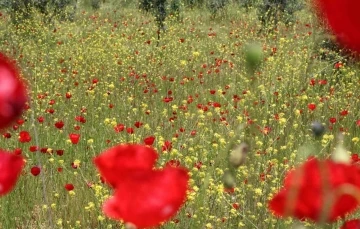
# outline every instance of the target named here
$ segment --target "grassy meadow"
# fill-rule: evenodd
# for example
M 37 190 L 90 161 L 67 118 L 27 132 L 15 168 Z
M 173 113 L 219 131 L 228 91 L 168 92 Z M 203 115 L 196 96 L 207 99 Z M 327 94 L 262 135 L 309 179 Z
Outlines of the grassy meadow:
M 281 186 L 286 172 L 312 155 L 321 158 L 328 158 L 337 142 L 338 133 L 344 133 L 344 145 L 351 155 L 359 152 L 360 113 L 359 108 L 359 71 L 356 63 L 347 62 L 340 56 L 321 46 L 326 35 L 308 8 L 298 12 L 296 21 L 288 27 L 280 23 L 277 29 L 268 33 L 260 33 L 261 25 L 253 8 L 249 11 L 233 6 L 214 18 L 204 10 L 195 9 L 184 11 L 179 19 L 170 15 L 166 20 L 167 33 L 162 33 L 160 42 L 157 47 L 157 26 L 152 15 L 140 12 L 134 7 L 117 8 L 106 3 L 97 13 L 87 9 L 79 10 L 73 22 L 56 22 L 45 24 L 37 14 L 30 20 L 17 25 L 11 24 L 9 16 L 3 13 L 0 19 L 0 50 L 15 60 L 28 84 L 30 95 L 29 107 L 13 127 L 1 133 L 1 148 L 11 151 L 20 149 L 26 160 L 26 166 L 14 190 L 0 199 L 0 228 L 8 229 L 43 228 L 126 228 L 122 223 L 106 218 L 101 209 L 102 204 L 111 194 L 111 189 L 101 181 L 92 161 L 93 157 L 110 147 L 122 143 L 142 143 L 146 137 L 155 136 L 154 147 L 159 153 L 158 167 L 170 163 L 179 164 L 189 169 L 191 177 L 188 199 L 176 216 L 159 228 L 167 229 L 272 228 L 286 229 L 298 224 L 297 220 L 276 218 L 268 211 L 267 202 Z M 228 155 L 232 148 L 245 141 L 250 147 L 245 163 L 236 170 L 236 185 L 233 190 L 224 188 L 223 175 L 229 169 Z M 244 46 L 254 43 L 260 44 L 264 54 L 262 64 L 253 73 L 247 69 L 244 54 Z M 310 126 L 315 121 L 323 123 L 327 129 L 323 136 L 315 138 Z M 31 142 L 21 143 L 18 139 L 20 131 L 29 131 Z M 80 134 L 77 145 L 71 142 L 69 134 Z M 41 171 L 39 175 L 33 176 L 31 169 L 37 166 Z M 308 222 L 302 222 L 308 228 L 323 228 Z M 71 192 L 65 189 L 65 184 L 73 184 L 74 188 Z M 341 222 L 326 227 L 339 228 Z

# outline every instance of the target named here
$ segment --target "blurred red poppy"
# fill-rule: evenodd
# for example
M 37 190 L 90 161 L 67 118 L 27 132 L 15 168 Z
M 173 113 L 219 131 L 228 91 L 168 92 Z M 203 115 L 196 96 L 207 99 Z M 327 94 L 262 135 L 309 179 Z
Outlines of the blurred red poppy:
M 336 123 L 337 119 L 335 117 L 331 117 L 330 119 L 329 117 L 329 122 L 333 124 Z
M 180 165 L 180 161 L 178 160 L 173 159 L 169 160 L 167 163 L 166 161 L 166 166 L 179 167 Z
M 19 73 L 12 61 L 0 53 L 0 129 L 6 128 L 20 116 L 25 106 L 27 99 L 27 94 L 24 83 L 19 77 Z
M 21 156 L 10 153 L 0 150 L 0 196 L 6 194 L 12 190 L 15 185 L 24 165 L 24 161 L 22 157 Z
M 127 133 L 129 134 L 133 134 L 134 133 L 134 129 L 130 127 L 126 128 Z
M 360 229 L 360 220 L 358 219 L 352 219 L 354 220 L 350 220 L 346 222 L 342 225 L 340 229 Z
M 186 199 L 186 192 L 188 189 L 188 174 L 186 170 L 180 168 L 166 167 L 165 169 L 161 170 L 142 171 L 134 170 L 126 176 L 122 178 L 122 185 L 120 185 L 116 188 L 114 197 L 113 197 L 106 201 L 103 207 L 104 213 L 111 218 L 125 221 L 134 224 L 138 229 L 157 226 L 162 222 L 169 220 L 173 216 L 174 216 Z
M 66 185 L 64 186 L 67 191 L 72 191 L 74 189 L 74 185 L 69 183 L 68 184 L 64 184 Z
M 165 151 L 170 151 L 172 148 L 172 142 L 170 141 L 165 141 L 162 147 L 162 151 L 164 152 Z
M 37 146 L 30 146 L 29 148 L 30 152 L 35 152 L 39 150 L 39 147 Z
M 100 172 L 101 176 L 113 187 L 116 187 L 121 178 L 127 174 L 132 172 L 136 170 L 152 170 L 158 157 L 158 156 L 155 150 L 149 147 L 142 145 L 119 145 L 105 151 L 94 159 L 94 163 Z
M 144 143 L 147 145 L 153 145 L 154 141 L 155 141 L 155 137 L 153 136 L 148 136 L 150 137 L 146 137 L 144 140 Z
M 82 123 L 86 123 L 86 121 L 85 117 L 81 116 L 77 116 L 76 115 L 75 120 Z
M 143 124 L 144 123 L 138 121 L 134 123 L 134 126 L 138 128 L 140 128 Z
M 124 130 L 125 129 L 125 125 L 123 124 L 118 124 L 118 125 L 114 127 L 115 132 L 119 133 L 120 132 Z
M 65 123 L 61 120 L 59 121 L 58 121 L 54 124 L 56 128 L 61 129 L 63 128 L 64 124 Z
M 21 155 L 22 153 L 22 149 L 21 148 L 17 148 L 12 152 L 16 155 Z
M 43 123 L 44 121 L 44 117 L 43 116 L 39 116 L 37 119 L 39 123 Z
M 315 0 L 319 11 L 319 14 L 328 24 L 340 43 L 344 46 L 358 52 L 360 51 L 360 30 L 357 28 L 360 28 L 360 21 L 358 13 L 360 10 L 360 1 L 352 0 Z
M 40 167 L 36 166 L 35 166 L 31 168 L 31 174 L 34 176 L 38 176 L 39 175 L 41 171 Z
M 308 105 L 308 109 L 312 111 L 316 109 L 316 104 L 312 103 L 311 103 L 309 104 Z
M 72 144 L 77 144 L 78 143 L 80 138 L 80 134 L 71 133 L 70 135 L 69 133 L 69 137 Z
M 31 141 L 31 137 L 29 133 L 30 132 L 25 131 L 21 131 L 19 134 L 19 141 L 22 143 L 30 142 Z
M 290 171 L 285 178 L 284 186 L 273 198 L 269 203 L 269 208 L 276 216 L 292 216 L 301 219 L 310 219 L 314 221 L 323 221 L 330 222 L 334 221 L 348 213 L 356 209 L 359 204 L 352 192 L 360 192 L 360 169 L 354 165 L 349 165 L 328 160 L 320 161 L 316 159 L 310 159 L 296 169 Z

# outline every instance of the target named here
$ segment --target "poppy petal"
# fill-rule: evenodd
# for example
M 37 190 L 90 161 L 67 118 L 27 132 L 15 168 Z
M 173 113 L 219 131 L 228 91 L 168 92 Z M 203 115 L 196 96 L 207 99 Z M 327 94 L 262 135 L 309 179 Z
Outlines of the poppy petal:
M 346 221 L 341 227 L 340 229 L 359 229 L 360 227 L 360 219 L 354 219 L 352 220 Z
M 317 0 L 316 2 L 319 7 L 320 11 L 320 15 L 325 18 L 331 29 L 337 37 L 338 40 L 345 46 L 355 51 L 360 52 L 360 30 L 358 29 L 360 26 L 360 20 L 358 14 L 360 7 L 360 2 L 352 0 Z
M 325 199 L 324 190 L 326 190 L 327 194 L 335 197 L 326 217 L 326 222 L 332 222 L 352 211 L 356 209 L 359 204 L 355 197 L 346 192 L 339 193 L 340 188 L 348 187 L 352 186 L 355 190 L 360 191 L 360 171 L 359 167 L 342 163 L 338 163 L 331 160 L 327 160 L 321 161 L 317 159 L 310 159 L 300 166 L 290 171 L 286 176 L 284 182 L 284 186 L 269 202 L 269 208 L 275 215 L 284 217 L 291 216 L 301 219 L 310 219 L 316 222 L 320 220 L 320 216 L 326 201 L 330 199 Z
M 25 86 L 19 77 L 19 73 L 16 68 L 12 61 L 0 53 L 0 129 L 6 128 L 20 116 L 27 100 L 27 96 Z
M 94 159 L 94 162 L 100 173 L 107 183 L 116 188 L 116 184 L 120 181 L 122 175 L 132 171 L 133 170 L 152 170 L 156 161 L 158 156 L 155 150 L 149 147 L 142 145 L 119 145 L 105 151 Z
M 162 170 L 144 171 L 135 171 L 124 178 L 123 182 L 116 188 L 115 195 L 104 204 L 103 209 L 107 216 L 114 219 L 120 219 L 133 224 L 140 228 L 144 228 L 156 226 L 174 216 L 186 199 L 186 192 L 188 188 L 188 181 L 189 177 L 186 169 L 169 167 Z
M 13 154 L 3 151 L 0 150 L 0 196 L 6 194 L 12 190 L 16 183 L 19 176 L 24 165 L 24 161 L 22 157 L 18 155 Z

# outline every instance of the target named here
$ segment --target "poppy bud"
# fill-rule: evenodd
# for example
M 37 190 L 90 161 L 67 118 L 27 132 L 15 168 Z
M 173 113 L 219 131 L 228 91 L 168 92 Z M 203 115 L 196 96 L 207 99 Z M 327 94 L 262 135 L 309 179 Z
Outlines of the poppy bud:
M 246 63 L 249 69 L 253 71 L 260 65 L 263 58 L 263 52 L 262 48 L 259 44 L 253 43 L 246 45 L 245 49 L 244 50 Z
M 242 143 L 234 148 L 230 154 L 229 159 L 231 165 L 237 168 L 238 167 L 242 165 L 245 161 L 249 150 L 249 147 L 247 143 L 242 142 Z

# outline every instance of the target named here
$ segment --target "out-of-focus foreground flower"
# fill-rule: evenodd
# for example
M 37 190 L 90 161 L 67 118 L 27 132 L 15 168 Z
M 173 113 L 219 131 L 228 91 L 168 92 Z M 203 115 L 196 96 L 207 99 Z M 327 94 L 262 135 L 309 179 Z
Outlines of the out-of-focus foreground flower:
M 24 83 L 19 77 L 19 73 L 12 61 L 4 55 L 0 53 L 0 129 L 6 128 L 20 116 L 25 106 L 27 99 L 27 95 Z
M 354 0 L 315 0 L 316 7 L 320 10 L 319 14 L 328 24 L 340 43 L 346 47 L 349 48 L 358 53 L 360 52 L 360 19 L 358 13 L 360 10 L 360 1 Z
M 158 156 L 155 150 L 149 147 L 142 145 L 120 145 L 109 149 L 94 159 L 94 162 L 100 172 L 101 176 L 115 189 L 114 196 L 105 202 L 103 209 L 105 214 L 111 218 L 125 221 L 125 222 L 134 224 L 138 228 L 146 228 L 156 226 L 163 222 L 168 220 L 175 215 L 185 201 L 189 177 L 186 168 L 167 166 L 162 169 L 155 169 L 154 166 Z
M 329 159 L 327 160 L 309 159 L 303 164 L 288 173 L 284 181 L 284 186 L 273 198 L 269 203 L 269 208 L 275 215 L 285 217 L 289 216 L 297 218 L 301 220 L 306 219 L 310 219 L 316 222 L 332 222 L 352 211 L 356 209 L 359 205 L 358 198 L 360 194 L 360 170 L 358 166 L 335 162 Z
M 0 150 L 0 196 L 4 195 L 11 191 L 15 185 L 21 172 L 24 165 L 24 161 L 22 157 L 11 153 Z

